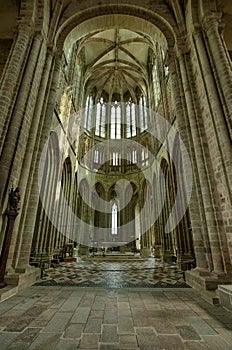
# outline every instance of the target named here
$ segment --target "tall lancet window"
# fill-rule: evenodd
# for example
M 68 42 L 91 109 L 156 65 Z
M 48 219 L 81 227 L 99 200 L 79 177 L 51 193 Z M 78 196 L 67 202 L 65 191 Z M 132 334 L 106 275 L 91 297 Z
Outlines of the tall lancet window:
M 116 100 L 112 105 L 111 108 L 111 121 L 110 134 L 110 138 L 113 139 L 120 139 L 121 137 L 121 107 Z
M 127 126 L 126 133 L 127 137 L 131 137 L 136 136 L 136 118 L 135 105 L 130 99 L 127 103 L 126 106 L 126 118 Z
M 112 233 L 113 235 L 117 235 L 117 216 L 118 208 L 116 203 L 113 203 L 112 208 Z
M 106 105 L 103 99 L 104 98 L 100 98 L 99 102 L 97 103 L 96 112 L 96 118 L 95 133 L 96 135 L 101 137 L 105 137 L 105 132 L 106 114 Z
M 91 130 L 92 126 L 92 114 L 93 104 L 93 100 L 91 96 L 88 96 L 86 102 L 84 118 L 84 128 L 89 131 Z
M 144 96 L 141 96 L 139 102 L 139 108 L 140 122 L 140 126 L 141 132 L 142 132 L 148 128 L 148 115 L 147 111 L 146 100 Z

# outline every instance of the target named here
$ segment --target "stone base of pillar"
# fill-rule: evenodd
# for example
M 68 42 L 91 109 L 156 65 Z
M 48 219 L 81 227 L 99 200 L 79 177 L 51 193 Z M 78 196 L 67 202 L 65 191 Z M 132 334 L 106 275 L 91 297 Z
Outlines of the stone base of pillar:
M 189 254 L 184 254 L 182 255 L 177 257 L 177 264 L 178 268 L 179 268 L 183 271 L 189 270 L 193 269 L 196 265 L 195 264 L 195 259 Z
M 146 257 L 150 257 L 151 255 L 151 248 L 147 247 L 144 247 L 144 249 L 143 247 L 141 251 L 142 255 L 142 256 Z
M 164 251 L 163 254 L 163 262 L 169 263 L 173 262 L 173 256 L 174 256 L 172 251 Z
M 82 245 L 80 244 L 79 248 L 79 252 L 78 252 L 80 257 L 83 256 L 90 254 L 89 253 L 89 247 L 84 245 Z
M 17 290 L 19 291 L 27 287 L 32 285 L 34 283 L 40 278 L 40 274 L 41 272 L 39 268 L 35 268 L 35 267 L 30 266 L 27 268 L 22 268 L 21 273 L 19 273 L 19 269 L 13 273 L 7 274 L 4 279 L 5 283 L 6 281 L 7 286 L 17 286 Z
M 9 285 L 10 286 L 6 286 L 2 289 L 0 289 L 0 302 L 1 302 L 13 296 L 14 295 L 18 292 L 18 288 L 17 286 L 13 286 Z
M 216 291 L 218 286 L 218 285 L 225 284 L 230 284 L 232 280 L 232 276 L 225 275 L 221 275 L 202 270 L 200 270 L 196 268 L 196 269 L 185 271 L 185 279 L 186 283 L 197 290 L 210 302 L 214 304 L 219 304 L 219 299 Z
M 162 259 L 163 254 L 162 253 L 162 246 L 160 245 L 155 245 L 155 257 L 158 259 Z

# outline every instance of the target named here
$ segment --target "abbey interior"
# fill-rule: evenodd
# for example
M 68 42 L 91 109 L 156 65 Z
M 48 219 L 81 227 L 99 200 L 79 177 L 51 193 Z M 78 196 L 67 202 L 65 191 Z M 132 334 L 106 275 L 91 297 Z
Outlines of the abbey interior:
M 230 0 L 119 0 L 115 1 L 69 0 L 2 0 L 0 8 L 0 155 L 0 227 L 2 292 L 6 286 L 16 286 L 19 292 L 39 279 L 41 263 L 49 267 L 60 261 L 72 262 L 81 257 L 110 259 L 117 256 L 118 260 L 133 257 L 148 259 L 152 257 L 164 263 L 174 263 L 184 274 L 186 283 L 196 290 L 214 297 L 221 293 L 220 302 L 231 306 L 232 264 L 232 116 L 232 79 L 231 66 L 232 44 L 232 4 Z

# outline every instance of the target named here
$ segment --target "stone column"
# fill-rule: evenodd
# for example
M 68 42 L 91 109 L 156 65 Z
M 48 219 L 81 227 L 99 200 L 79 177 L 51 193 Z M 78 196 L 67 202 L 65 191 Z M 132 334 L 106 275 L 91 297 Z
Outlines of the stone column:
M 189 133 L 190 133 L 188 125 L 186 113 L 186 105 L 182 99 L 183 92 L 181 90 L 181 83 L 180 78 L 178 75 L 178 63 L 173 56 L 173 58 L 169 65 L 169 69 L 171 77 L 172 93 L 172 98 L 174 106 L 174 112 L 176 116 L 177 126 L 181 136 L 181 138 L 190 153 L 192 164 L 196 164 L 192 141 Z M 193 169 L 194 182 L 194 186 L 193 191 L 191 197 L 190 212 L 193 229 L 193 234 L 195 255 L 197 263 L 197 268 L 200 270 L 208 270 L 206 251 L 204 245 L 204 240 L 206 245 L 208 245 L 208 237 L 203 237 L 203 233 L 204 227 L 202 227 L 202 222 L 200 222 L 199 202 L 197 194 L 197 190 L 198 177 L 196 169 Z M 179 241 L 183 238 L 179 237 Z M 184 243 L 180 243 L 180 245 Z
M 227 220 L 232 217 L 232 204 L 231 206 L 232 199 L 229 195 L 231 189 L 230 178 L 232 174 L 232 167 L 231 144 L 223 113 L 216 89 L 212 71 L 208 59 L 202 37 L 202 31 L 198 30 L 193 33 L 195 48 L 199 58 L 201 71 L 201 76 L 206 91 L 208 106 L 210 117 L 207 117 L 207 126 L 206 124 L 208 142 L 211 146 L 209 149 L 209 154 L 212 160 L 212 167 L 214 170 L 214 176 L 212 186 L 216 185 L 217 186 L 214 190 L 214 205 L 217 206 L 217 215 L 216 220 L 222 221 L 226 227 L 228 225 Z M 218 240 L 220 242 L 220 254 L 222 257 L 224 262 L 228 262 L 229 259 L 229 255 L 227 243 L 227 238 L 230 242 L 230 234 L 226 235 L 225 229 L 223 225 L 216 222 L 218 226 Z M 219 186 L 224 188 L 225 192 L 228 193 L 222 206 L 218 201 L 220 194 L 218 191 Z M 224 217 L 225 210 L 227 213 Z M 212 236 L 216 236 L 214 232 Z M 230 253 L 232 255 L 232 247 Z
M 36 35 L 30 55 L 31 61 L 31 66 L 28 62 L 27 70 L 29 75 L 33 74 L 30 81 L 25 82 L 25 91 L 26 95 L 24 96 L 25 102 L 25 106 L 23 100 L 23 96 L 21 96 L 22 101 L 19 100 L 22 109 L 17 112 L 18 121 L 21 116 L 21 125 L 17 139 L 17 145 L 13 155 L 12 156 L 12 164 L 10 165 L 11 178 L 13 179 L 22 185 L 22 206 L 24 206 L 25 193 L 30 171 L 30 165 L 27 161 L 31 159 L 33 153 L 33 149 L 29 149 L 30 141 L 30 134 L 33 134 L 34 125 L 33 124 L 33 118 L 35 106 L 41 80 L 43 66 L 44 64 L 46 50 L 45 43 L 40 35 Z M 19 230 L 20 220 L 18 220 L 15 229 L 15 233 L 12 240 L 10 252 L 8 260 L 8 266 L 10 266 L 14 259 L 14 248 L 17 256 L 18 253 L 18 246 L 20 243 L 22 230 Z M 16 240 L 17 238 L 17 249 L 15 246 Z M 20 214 L 25 213 L 23 209 Z M 20 174 L 21 168 L 23 173 Z M 27 90 L 28 85 L 30 90 Z
M 50 131 L 52 118 L 56 101 L 57 88 L 59 80 L 60 72 L 60 59 L 56 60 L 54 69 L 49 70 L 48 74 L 52 74 L 51 80 L 51 84 L 49 90 L 49 94 L 46 106 L 46 109 L 42 115 L 39 130 L 37 133 L 37 142 L 35 158 L 34 157 L 33 171 L 31 175 L 33 180 L 32 181 L 30 193 L 27 207 L 25 221 L 24 220 L 23 236 L 21 246 L 21 250 L 18 259 L 17 267 L 28 265 L 29 260 L 30 256 L 31 242 L 32 243 L 35 226 L 37 212 L 39 199 L 38 176 L 38 171 L 39 161 L 42 150 Z M 50 62 L 51 58 L 47 58 L 47 63 Z M 47 65 L 47 69 L 49 68 Z
M 188 55 L 182 54 L 179 58 L 180 70 L 187 104 L 189 121 L 194 144 L 198 171 L 201 186 L 201 190 L 206 221 L 209 241 L 213 266 L 213 271 L 219 273 L 223 273 L 223 267 L 219 242 L 218 231 L 211 192 L 210 184 L 209 181 L 211 181 L 211 186 L 213 186 L 213 182 L 212 171 L 213 173 L 212 165 L 208 158 L 204 155 L 208 150 L 208 145 L 203 145 L 202 142 L 206 135 L 199 122 L 201 122 L 196 112 L 199 107 L 194 103 L 192 94 L 196 94 L 191 68 L 191 63 Z
M 214 66 L 215 70 L 213 71 L 217 82 L 220 87 L 219 92 L 221 98 L 223 110 L 224 110 L 229 128 L 230 136 L 232 140 L 232 93 L 231 95 L 232 87 L 232 77 L 231 62 L 229 62 L 227 54 L 226 54 L 221 35 L 219 31 L 220 30 L 218 21 L 220 16 L 220 14 L 210 17 L 205 17 L 203 21 L 203 26 L 206 36 L 208 40 L 208 53 L 211 60 Z
M 11 120 L 9 116 L 10 116 L 13 109 L 18 90 L 20 86 L 20 80 L 24 67 L 29 48 L 30 48 L 32 33 L 32 27 L 25 25 L 20 25 L 18 29 L 18 33 L 12 48 L 1 79 L 0 100 L 1 109 L 0 128 L 1 133 L 0 136 L 0 151 L 2 150 L 3 144 L 5 139 L 9 124 Z
M 41 46 L 41 36 L 37 35 L 34 40 L 30 55 L 28 61 L 18 97 L 10 123 L 5 140 L 0 161 L 0 176 L 1 180 L 0 187 L 0 211 L 2 210 L 4 199 L 10 178 L 10 172 L 12 177 L 12 164 L 15 158 L 15 153 L 18 152 L 20 146 L 20 153 L 18 157 L 16 167 L 18 173 L 18 168 L 21 168 L 22 157 L 24 156 L 28 134 L 32 118 L 31 111 L 26 111 L 26 109 L 31 107 L 33 96 L 35 104 L 35 97 L 36 91 L 32 91 L 31 83 L 37 78 L 34 76 L 36 67 L 38 63 L 38 59 Z M 13 174 L 16 178 L 18 174 Z M 21 142 L 19 144 L 19 137 Z

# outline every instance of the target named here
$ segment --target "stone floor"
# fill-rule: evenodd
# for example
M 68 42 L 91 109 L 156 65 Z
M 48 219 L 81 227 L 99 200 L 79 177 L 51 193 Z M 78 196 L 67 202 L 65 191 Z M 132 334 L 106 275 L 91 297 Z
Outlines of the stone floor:
M 78 260 L 74 263 L 60 263 L 57 267 L 46 269 L 43 274 L 43 279 L 38 282 L 37 285 L 57 285 L 68 286 L 91 287 L 124 288 L 174 288 L 187 288 L 189 287 L 184 280 L 183 272 L 178 269 L 175 264 L 162 263 L 157 259 L 150 258 L 136 261 L 107 262 L 103 261 L 88 261 Z
M 113 349 L 154 350 L 227 350 L 232 349 L 232 313 L 219 306 L 210 305 L 195 291 L 191 288 L 161 288 L 148 289 L 138 288 L 99 288 L 68 286 L 33 286 L 0 303 L 0 349 L 17 350 L 65 350 L 82 349 L 109 350 Z

